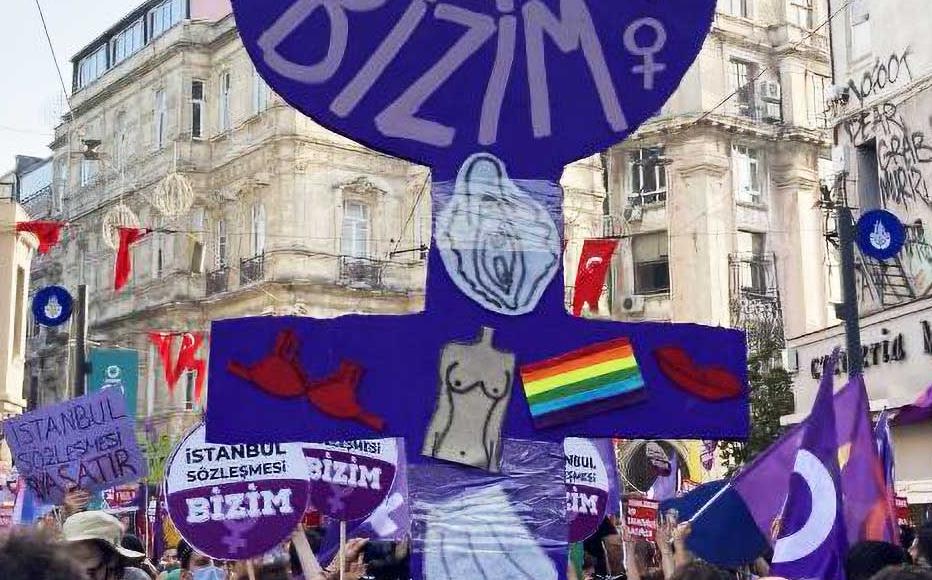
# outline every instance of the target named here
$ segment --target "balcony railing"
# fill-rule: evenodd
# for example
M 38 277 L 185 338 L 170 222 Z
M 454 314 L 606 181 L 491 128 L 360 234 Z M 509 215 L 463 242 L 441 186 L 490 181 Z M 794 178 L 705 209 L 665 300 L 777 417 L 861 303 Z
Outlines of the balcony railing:
M 251 258 L 241 260 L 239 272 L 240 285 L 243 286 L 255 283 L 264 280 L 264 264 L 265 258 L 264 254 L 260 254 Z
M 229 291 L 229 267 L 221 267 L 220 269 L 207 273 L 206 278 L 206 295 L 209 296 Z
M 383 266 L 380 262 L 364 258 L 342 257 L 340 264 L 340 279 L 342 283 L 351 286 L 359 286 L 371 288 L 379 288 L 382 284 L 382 274 Z
M 665 204 L 667 199 L 667 189 L 657 191 L 636 193 L 629 194 L 628 199 L 628 206 L 645 206 Z

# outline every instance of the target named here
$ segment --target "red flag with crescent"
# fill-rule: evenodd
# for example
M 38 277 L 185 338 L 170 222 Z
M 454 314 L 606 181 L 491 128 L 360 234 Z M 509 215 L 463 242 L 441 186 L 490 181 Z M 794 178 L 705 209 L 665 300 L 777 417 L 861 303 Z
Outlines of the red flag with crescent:
M 598 305 L 612 257 L 618 245 L 618 239 L 588 239 L 584 241 L 576 278 L 573 303 L 573 314 L 578 317 L 582 312 L 584 305 L 588 304 L 591 311 L 598 312 Z

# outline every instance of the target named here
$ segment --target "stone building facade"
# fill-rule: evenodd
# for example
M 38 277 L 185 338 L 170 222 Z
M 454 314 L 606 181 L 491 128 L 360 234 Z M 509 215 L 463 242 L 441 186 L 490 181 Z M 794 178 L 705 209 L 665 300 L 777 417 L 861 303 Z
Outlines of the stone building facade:
M 932 219 L 932 144 L 930 140 L 930 112 L 932 108 L 932 38 L 928 33 L 928 4 L 922 0 L 903 0 L 893 3 L 876 0 L 856 0 L 847 5 L 839 0 L 830 0 L 832 11 L 841 11 L 832 24 L 834 83 L 830 91 L 829 114 L 835 137 L 831 183 L 824 206 L 830 224 L 834 205 L 847 202 L 854 209 L 855 219 L 868 210 L 885 209 L 895 214 L 907 229 L 906 245 L 898 257 L 881 262 L 855 252 L 864 374 L 872 410 L 895 409 L 914 401 L 932 384 L 932 252 L 927 231 Z M 898 489 L 913 505 L 924 505 L 925 518 L 932 518 L 932 463 L 929 458 L 932 422 L 894 427 Z M 836 346 L 845 347 L 844 328 L 828 325 L 808 333 L 799 333 L 789 341 L 791 357 L 798 367 L 795 382 L 796 414 L 786 420 L 795 421 L 807 415 L 815 397 L 824 359 Z

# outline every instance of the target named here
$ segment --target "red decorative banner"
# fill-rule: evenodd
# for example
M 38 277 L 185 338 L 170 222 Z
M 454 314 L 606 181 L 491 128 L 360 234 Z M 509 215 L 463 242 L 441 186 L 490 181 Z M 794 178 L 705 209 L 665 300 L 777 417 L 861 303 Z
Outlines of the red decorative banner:
M 16 223 L 16 232 L 33 234 L 39 241 L 38 254 L 46 254 L 59 243 L 61 231 L 66 224 L 63 222 L 38 220 Z
M 659 501 L 638 497 L 629 496 L 625 500 L 625 508 L 624 512 L 625 522 L 628 531 L 632 537 L 645 539 L 649 541 L 654 541 L 658 524 Z
M 150 341 L 155 345 L 163 366 L 164 374 L 169 393 L 173 391 L 178 381 L 185 372 L 192 371 L 196 372 L 195 397 L 197 401 L 201 400 L 204 379 L 206 375 L 206 363 L 203 359 L 199 359 L 197 354 L 206 339 L 203 332 L 178 333 L 149 332 Z M 178 350 L 177 359 L 172 360 L 174 342 L 176 337 L 181 337 L 181 343 Z
M 132 259 L 130 251 L 131 246 L 152 230 L 144 228 L 134 228 L 118 227 L 119 237 L 119 244 L 116 258 L 114 274 L 114 290 L 118 291 L 124 287 L 128 281 L 132 270 Z

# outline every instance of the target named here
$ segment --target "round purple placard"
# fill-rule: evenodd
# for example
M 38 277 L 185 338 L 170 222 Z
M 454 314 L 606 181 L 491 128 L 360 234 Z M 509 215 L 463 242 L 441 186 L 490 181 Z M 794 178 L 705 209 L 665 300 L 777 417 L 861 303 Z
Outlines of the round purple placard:
M 362 440 L 321 444 L 305 444 L 304 451 L 308 466 L 310 502 L 314 509 L 330 517 L 345 521 L 359 520 L 368 517 L 385 499 L 390 491 L 396 475 L 398 459 L 398 450 L 395 438 L 375 440 Z
M 697 55 L 710 26 L 715 0 L 502 0 L 479 2 L 472 0 L 232 0 L 239 34 L 258 71 L 283 99 L 324 126 L 378 150 L 438 168 L 457 169 L 472 153 L 487 152 L 506 162 L 517 178 L 544 178 L 567 164 L 617 143 L 661 109 Z
M 166 474 L 165 485 L 169 515 L 182 537 L 200 552 L 217 559 L 240 560 L 264 554 L 279 545 L 290 535 L 304 515 L 308 500 L 307 482 L 308 470 L 299 444 L 284 444 L 218 445 L 205 442 L 205 427 L 201 423 L 188 433 L 170 457 Z
M 603 458 L 596 445 L 591 440 L 582 438 L 565 438 L 564 443 L 566 500 L 569 523 L 569 542 L 581 542 L 596 532 L 606 515 L 610 485 L 608 472 Z

